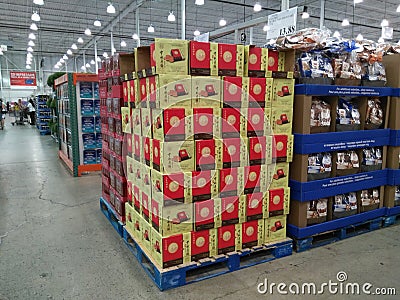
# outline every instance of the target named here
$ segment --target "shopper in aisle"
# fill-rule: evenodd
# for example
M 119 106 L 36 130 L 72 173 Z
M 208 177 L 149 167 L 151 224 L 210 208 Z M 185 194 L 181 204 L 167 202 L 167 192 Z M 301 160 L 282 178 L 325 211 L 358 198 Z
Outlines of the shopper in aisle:
M 36 112 L 33 101 L 34 100 L 30 99 L 27 106 L 30 119 L 30 125 L 35 125 L 35 116 Z
M 6 113 L 6 106 L 3 101 L 4 100 L 0 99 L 0 129 L 2 130 L 4 129 L 4 125 Z
M 10 103 L 11 102 L 7 101 L 6 106 L 7 113 L 11 112 L 10 111 Z

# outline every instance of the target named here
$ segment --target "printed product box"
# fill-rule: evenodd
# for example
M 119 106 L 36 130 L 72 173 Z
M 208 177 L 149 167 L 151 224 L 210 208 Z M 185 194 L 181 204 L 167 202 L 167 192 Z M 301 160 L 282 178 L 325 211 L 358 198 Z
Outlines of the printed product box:
M 133 202 L 134 208 L 137 213 L 141 213 L 141 207 L 142 203 L 141 198 L 141 194 L 140 187 L 134 184 L 132 188 L 132 192 Z
M 146 165 L 151 167 L 152 165 L 153 155 L 152 150 L 153 152 L 153 140 L 147 137 L 142 137 L 142 145 L 144 149 L 144 151 L 142 151 L 143 159 L 142 157 L 142 162 Z
M 125 204 L 126 221 L 128 228 L 129 233 L 130 233 L 135 240 L 135 241 L 140 242 L 142 241 L 142 229 L 140 225 L 141 223 L 141 217 L 132 207 L 129 203 Z
M 96 148 L 102 148 L 102 145 L 103 137 L 101 133 L 96 133 L 95 139 L 96 143 Z
M 263 108 L 265 108 L 267 96 L 267 92 L 271 92 L 267 90 L 267 79 L 265 78 L 247 77 L 249 78 L 244 78 L 242 79 L 247 81 L 247 92 L 246 94 L 248 98 L 247 100 L 248 104 L 248 107 Z
M 146 108 L 142 108 L 138 111 L 140 111 L 140 114 L 139 112 L 133 113 L 133 114 L 135 118 L 135 123 L 136 125 L 138 121 L 141 126 L 141 131 L 142 135 L 148 137 L 152 137 L 152 109 Z M 140 120 L 141 117 L 141 122 Z
M 84 115 L 91 115 L 91 117 L 94 113 L 94 104 L 93 100 L 89 99 L 82 99 L 81 102 L 81 114 Z
M 218 43 L 199 42 L 195 41 L 190 41 L 189 47 L 190 57 L 190 75 L 210 76 L 214 76 L 218 75 L 217 65 L 217 61 Z
M 244 187 L 244 168 L 232 168 L 230 169 L 225 169 L 219 170 L 219 177 L 220 197 L 222 198 L 234 196 L 242 194 Z
M 218 62 L 218 76 L 243 76 L 244 72 L 244 46 L 240 45 L 226 44 L 218 43 L 218 54 L 217 58 Z
M 193 133 L 192 116 L 191 118 L 192 111 L 191 109 L 179 108 L 167 108 L 169 109 L 161 110 L 155 109 L 152 111 L 153 127 L 153 138 L 163 141 L 182 141 L 186 139 L 193 139 Z
M 221 110 L 218 108 L 193 108 L 193 132 L 195 140 L 207 139 L 211 139 L 221 137 Z
M 294 79 L 274 79 L 273 81 L 272 94 L 272 107 L 276 107 L 276 106 L 280 107 L 284 106 L 289 107 L 293 107 L 294 97 Z
M 81 135 L 83 136 L 82 137 L 83 147 L 86 151 L 86 149 L 91 149 L 96 148 L 96 143 L 95 134 L 93 133 L 85 133 Z
M 129 103 L 130 101 L 129 102 L 130 96 L 130 92 L 128 88 L 129 81 L 124 81 L 122 82 L 123 94 L 123 99 L 124 103 Z
M 125 74 L 130 73 L 135 71 L 135 62 L 134 53 L 117 53 L 113 55 L 112 64 L 113 65 L 112 70 L 112 75 L 115 76 L 120 76 Z
M 264 242 L 264 220 L 263 219 L 257 220 L 247 222 L 240 224 L 236 224 L 236 251 L 240 251 L 240 250 L 253 247 L 262 245 Z
M 269 50 L 268 53 L 268 61 L 267 70 L 270 71 L 284 71 L 282 70 L 283 69 L 279 70 L 279 52 L 274 50 Z
M 128 83 L 128 88 L 129 94 L 128 98 L 129 100 L 129 107 L 133 109 L 134 108 L 139 108 L 140 106 L 140 99 L 138 91 L 139 89 L 138 84 L 139 86 L 139 80 L 137 79 L 133 80 L 130 80 Z
M 183 263 L 183 234 L 178 234 L 166 237 L 164 237 L 157 232 L 153 231 L 151 236 L 152 250 L 152 255 L 157 265 L 161 268 L 168 268 L 174 266 L 179 265 Z
M 197 171 L 208 170 L 214 170 L 216 166 L 216 147 L 214 138 L 209 140 L 199 140 L 195 141 L 195 166 Z
M 193 206 L 191 203 L 187 204 L 179 204 L 167 206 L 162 206 L 162 204 L 156 200 L 153 199 L 151 202 L 151 214 L 152 212 L 151 220 L 153 228 L 163 236 L 167 236 L 175 234 L 190 232 L 193 230 L 194 215 L 193 212 Z
M 168 39 L 156 38 L 154 43 L 150 45 L 151 53 L 151 66 L 156 68 L 156 72 L 159 74 L 172 74 L 187 75 L 189 67 L 189 41 Z
M 224 139 L 216 139 L 216 161 L 217 169 L 234 168 L 246 165 L 248 165 L 248 160 L 247 139 L 237 138 L 228 138 Z
M 197 261 L 204 258 L 212 257 L 217 255 L 217 230 L 215 229 L 196 231 L 184 234 L 184 244 L 186 255 L 185 261 Z
M 223 226 L 217 229 L 217 236 L 218 240 L 217 244 L 218 250 L 218 254 L 223 254 L 235 251 L 236 234 L 236 230 L 235 225 L 226 225 L 228 226 Z
M 200 171 L 195 171 L 191 172 L 191 179 L 190 184 L 186 184 L 191 187 L 192 199 L 193 202 L 206 200 L 213 199 L 218 196 L 219 191 L 218 180 L 218 171 L 214 170 L 204 170 Z
M 240 223 L 239 222 L 240 202 L 240 200 L 238 196 L 231 196 L 233 197 L 218 198 L 214 199 L 216 207 L 221 207 L 217 210 L 220 211 L 221 215 L 221 225 L 223 226 Z
M 194 145 L 194 141 L 174 142 L 164 142 L 154 139 L 152 141 L 153 150 L 152 148 L 152 158 L 153 168 L 158 171 L 162 173 L 190 172 L 195 170 L 195 160 Z
M 145 220 L 142 218 L 140 218 L 139 223 L 139 225 L 141 229 L 142 237 L 141 241 L 145 251 L 147 251 L 147 253 L 151 253 L 152 249 L 151 239 L 152 229 L 151 225 Z
M 286 188 L 271 189 L 265 193 L 264 201 L 263 206 L 263 210 L 264 218 L 274 217 L 280 215 L 285 215 L 289 214 L 290 196 L 290 190 L 288 187 Z
M 389 146 L 387 152 L 387 166 L 385 167 L 392 169 L 400 169 L 400 147 L 393 147 Z
M 151 169 L 145 165 L 141 164 L 140 166 L 141 170 L 141 176 L 142 182 L 140 186 L 142 191 L 146 193 L 150 198 L 152 194 Z
M 275 166 L 268 167 L 268 173 L 267 182 L 271 182 L 270 183 L 269 189 L 274 189 L 283 187 L 284 188 L 288 186 L 289 164 L 290 163 L 276 163 Z
M 273 107 L 271 111 L 271 117 L 272 129 L 274 134 L 284 134 L 291 135 L 292 131 L 293 115 L 293 108 L 291 107 Z
M 121 113 L 121 107 L 125 106 L 124 105 L 122 98 L 113 98 L 113 102 L 112 106 L 113 108 L 113 112 L 115 116 L 113 117 L 119 116 Z
M 292 166 L 295 171 L 291 173 L 291 178 L 298 181 L 303 182 L 308 182 L 308 181 L 325 179 L 331 177 L 333 173 L 332 170 L 332 154 L 328 152 L 323 153 L 316 153 L 305 155 L 295 154 L 294 160 Z
M 243 167 L 244 183 L 244 194 L 248 194 L 261 192 L 265 192 L 267 189 L 267 179 L 266 172 L 267 174 L 267 169 L 266 165 L 256 165 L 252 166 L 249 166 Z
M 130 109 L 127 107 L 121 107 L 122 125 L 122 132 L 127 133 L 131 133 L 130 115 Z
M 222 111 L 221 116 L 222 114 L 221 122 L 222 138 L 239 138 L 241 134 L 241 131 L 243 126 L 242 125 L 244 121 L 241 111 L 239 109 L 231 108 L 222 108 L 221 111 Z
M 140 107 L 145 108 L 147 107 L 147 99 L 148 95 L 147 84 L 147 78 L 140 78 L 138 81 L 137 88 L 138 86 L 138 98 L 140 103 Z
M 272 161 L 275 162 L 292 162 L 293 158 L 293 135 L 274 135 L 273 138 L 271 145 L 272 143 Z M 268 146 L 268 141 L 267 144 Z M 268 153 L 267 156 L 268 158 Z
M 284 216 L 278 216 L 266 219 L 265 220 L 265 229 L 264 227 L 265 233 L 265 243 L 269 243 L 274 242 L 281 241 L 285 240 L 286 236 L 286 215 L 282 215 Z
M 265 194 L 263 193 L 255 193 L 253 194 L 249 194 L 245 196 L 245 210 L 246 222 L 261 219 L 263 218 L 263 204 L 265 196 Z
M 94 114 L 96 115 L 100 115 L 100 109 L 101 105 L 100 104 L 100 100 L 96 99 L 95 101 L 94 99 Z
M 97 163 L 96 156 L 96 150 L 83 150 L 83 164 L 95 164 Z
M 267 151 L 266 148 L 267 144 L 267 140 L 265 136 L 260 136 L 258 137 L 249 137 L 248 140 L 248 145 L 249 161 L 250 165 L 258 165 L 265 164 L 266 160 L 266 155 Z
M 384 187 L 377 187 L 375 188 L 362 190 L 358 192 L 357 191 L 359 202 L 359 212 L 361 213 L 379 208 L 383 202 Z
M 141 194 L 141 215 L 146 222 L 150 223 L 150 212 L 151 206 L 150 208 L 151 202 L 151 198 L 147 193 L 143 192 Z
M 132 194 L 133 190 L 132 188 L 132 184 L 131 180 L 127 179 L 127 202 L 131 204 L 133 207 L 133 199 Z
M 118 159 L 115 160 L 115 170 L 120 176 L 125 177 L 124 164 L 124 162 L 118 158 Z
M 211 200 L 207 200 L 193 203 L 194 207 L 194 216 L 195 220 L 194 226 L 194 230 L 197 231 L 215 228 L 216 224 L 220 223 L 219 219 L 220 215 L 216 210 L 215 204 L 213 199 L 209 199 Z
M 329 220 L 332 213 L 331 209 L 332 205 L 330 205 L 331 201 L 327 198 L 315 200 L 308 202 L 291 201 L 290 206 L 290 213 L 288 216 L 288 222 L 300 228 L 303 228 L 312 225 L 318 224 Z
M 123 218 L 121 218 L 124 223 L 125 219 L 125 203 L 127 203 L 127 197 L 124 197 L 117 193 L 115 195 L 115 202 L 114 207 L 117 214 L 122 217 Z
M 81 118 L 82 124 L 82 132 L 85 133 L 90 133 L 95 131 L 95 121 L 94 117 L 83 117 Z
M 133 159 L 132 157 L 127 156 L 126 159 L 126 175 L 128 180 L 134 181 L 134 173 L 133 175 L 134 170 L 134 166 L 136 163 Z
M 280 51 L 270 50 L 268 52 L 268 64 L 267 68 L 266 77 L 283 78 L 293 78 L 293 71 L 295 68 L 295 50 L 291 49 L 291 50 Z
M 262 48 L 249 45 L 244 47 L 245 55 L 245 71 L 244 75 L 252 77 L 265 77 L 266 73 L 268 58 L 268 48 Z
M 119 117 L 115 119 L 115 133 L 120 136 L 123 136 L 122 126 L 122 122 L 121 117 L 120 115 Z M 97 116 L 95 119 L 95 129 L 96 131 L 100 131 L 100 127 L 99 122 L 96 120 Z
M 132 110 L 131 119 L 132 129 L 132 133 L 139 135 L 148 136 L 144 131 L 142 134 L 142 127 L 143 121 L 141 118 L 141 110 L 143 109 L 137 108 Z M 148 123 L 150 123 L 149 126 L 151 125 L 151 118 L 150 118 Z M 149 136 L 150 138 L 151 136 L 151 135 Z
M 131 163 L 132 161 L 132 179 L 133 183 L 139 187 L 140 189 L 142 186 L 142 179 L 143 181 L 142 175 L 143 169 L 142 171 L 143 166 L 144 165 L 139 162 L 138 162 L 135 160 L 130 160 Z
M 192 107 L 206 107 L 219 108 L 221 107 L 222 91 L 222 83 L 220 77 L 211 77 L 193 76 L 191 81 L 192 85 L 191 87 L 192 93 Z
M 400 186 L 385 186 L 384 195 L 384 206 L 390 208 L 398 206 L 400 206 Z
M 150 99 L 150 108 L 160 108 L 181 107 L 192 108 L 192 81 L 190 76 L 177 75 L 169 74 L 161 74 L 154 77 L 156 80 L 156 89 L 154 92 L 155 96 L 154 99 Z
M 222 85 L 223 85 L 222 89 L 223 93 L 222 98 L 222 108 L 234 108 L 247 107 L 248 105 L 247 89 L 248 81 L 244 80 L 244 78 L 240 77 L 233 77 L 225 76 L 221 79 L 223 80 Z
M 157 171 L 153 169 L 151 170 L 152 190 L 152 197 L 157 201 L 163 205 L 161 206 L 173 205 L 181 203 L 191 203 L 191 187 L 184 183 L 190 181 L 191 173 L 179 173 L 164 175 Z
M 156 76 L 150 76 L 146 78 L 147 100 L 146 98 L 146 102 L 147 101 L 146 107 L 150 108 L 154 108 L 156 104 L 157 100 L 157 83 L 158 77 Z
M 127 134 L 124 138 L 126 139 L 127 151 L 127 157 L 133 157 L 133 134 Z
M 267 125 L 265 113 L 263 109 L 261 108 L 245 108 L 241 110 L 242 115 L 244 119 L 243 124 L 243 128 L 241 131 L 242 137 L 262 136 L 266 135 L 266 129 Z

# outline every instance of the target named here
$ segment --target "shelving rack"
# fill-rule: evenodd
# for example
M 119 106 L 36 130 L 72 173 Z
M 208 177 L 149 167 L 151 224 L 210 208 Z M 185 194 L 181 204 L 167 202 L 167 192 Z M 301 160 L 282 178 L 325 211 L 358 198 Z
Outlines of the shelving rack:
M 75 73 L 67 73 L 55 81 L 57 97 L 59 148 L 59 157 L 65 164 L 74 176 L 80 176 L 86 172 L 101 171 L 101 164 L 97 163 L 102 159 L 95 156 L 101 152 L 101 145 L 96 144 L 89 148 L 84 149 L 82 138 L 84 133 L 100 134 L 100 128 L 95 128 L 95 111 L 90 115 L 93 120 L 93 129 L 88 128 L 82 129 L 82 118 L 90 116 L 82 114 L 81 108 L 82 100 L 93 101 L 93 107 L 98 98 L 98 75 Z M 86 149 L 95 154 L 91 156 L 91 159 L 85 159 Z M 84 88 L 86 93 L 82 92 Z
M 47 103 L 48 97 L 47 95 L 38 95 L 35 97 L 36 117 L 36 126 L 38 129 L 41 135 L 46 135 L 50 134 L 49 122 L 51 118 L 51 109 L 47 107 Z

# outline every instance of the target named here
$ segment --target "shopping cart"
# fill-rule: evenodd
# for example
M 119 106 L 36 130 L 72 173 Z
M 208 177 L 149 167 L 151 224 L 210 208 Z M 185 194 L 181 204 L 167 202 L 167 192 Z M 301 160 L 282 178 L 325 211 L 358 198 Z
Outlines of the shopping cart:
M 25 125 L 25 122 L 28 123 L 28 117 L 27 119 L 28 113 L 28 108 L 24 108 L 22 109 L 14 109 L 14 122 L 10 123 L 14 126 L 15 125 Z

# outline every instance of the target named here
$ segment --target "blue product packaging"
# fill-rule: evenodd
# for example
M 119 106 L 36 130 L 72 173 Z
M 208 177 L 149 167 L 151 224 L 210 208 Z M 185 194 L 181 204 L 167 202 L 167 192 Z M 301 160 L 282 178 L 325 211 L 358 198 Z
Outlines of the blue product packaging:
M 81 100 L 81 114 L 84 115 L 93 115 L 94 113 L 94 104 L 93 100 L 84 99 L 86 100 Z
M 98 148 L 102 148 L 102 134 L 100 133 L 96 133 L 96 147 Z
M 101 132 L 101 117 L 99 116 L 95 116 L 95 131 L 97 132 Z
M 93 83 L 91 82 L 80 82 L 80 97 L 83 98 L 93 98 Z
M 102 149 L 97 149 L 96 151 L 97 155 L 96 153 L 96 158 L 97 164 L 101 164 L 102 162 Z
M 96 150 L 84 150 L 83 153 L 83 163 L 86 164 L 96 164 L 97 161 L 96 156 L 97 155 Z
M 99 83 L 97 82 L 95 83 L 94 84 L 94 94 L 93 92 L 94 96 L 94 99 L 100 99 L 99 94 Z
M 94 100 L 94 114 L 96 115 L 100 115 L 100 100 Z
M 97 147 L 97 143 L 96 136 L 94 133 L 84 133 L 83 135 L 82 133 L 83 147 L 85 150 L 90 149 L 96 148 Z
M 95 126 L 95 118 L 93 117 L 82 117 L 82 132 L 85 133 L 89 133 L 94 132 Z

